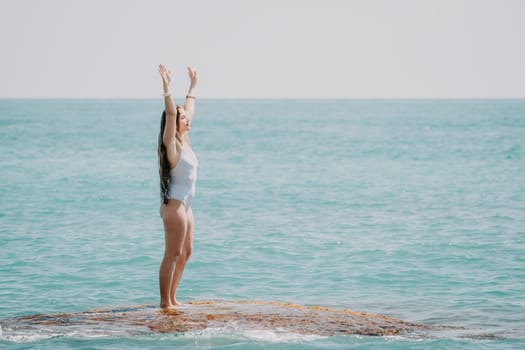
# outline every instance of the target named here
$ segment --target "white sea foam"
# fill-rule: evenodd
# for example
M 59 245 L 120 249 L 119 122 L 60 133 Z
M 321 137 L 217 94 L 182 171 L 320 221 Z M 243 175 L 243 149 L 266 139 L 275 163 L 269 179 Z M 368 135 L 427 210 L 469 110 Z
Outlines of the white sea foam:
M 246 330 L 242 332 L 242 335 L 252 340 L 267 342 L 277 343 L 288 342 L 297 342 L 310 341 L 327 338 L 328 337 L 316 335 L 306 335 L 297 333 L 289 332 L 278 330 L 254 330 Z
M 0 339 L 8 342 L 19 343 L 23 343 L 36 342 L 42 340 L 49 339 L 58 336 L 58 334 L 41 334 L 37 333 L 29 334 L 13 333 L 0 331 Z
M 283 329 L 277 329 L 273 330 L 265 329 L 247 329 L 235 322 L 230 322 L 229 324 L 223 327 L 209 327 L 200 331 L 188 332 L 183 335 L 184 337 L 199 338 L 246 338 L 253 341 L 275 343 L 313 341 L 319 339 L 324 339 L 328 337 L 312 334 L 306 335 L 287 331 Z

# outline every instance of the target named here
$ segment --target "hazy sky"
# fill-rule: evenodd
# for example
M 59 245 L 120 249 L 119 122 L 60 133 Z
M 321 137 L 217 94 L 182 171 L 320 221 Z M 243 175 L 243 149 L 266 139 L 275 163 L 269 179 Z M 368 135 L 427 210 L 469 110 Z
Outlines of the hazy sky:
M 53 97 L 154 98 L 160 96 L 161 87 L 157 64 L 164 61 L 174 72 L 174 93 L 183 96 L 188 83 L 185 67 L 192 64 L 199 73 L 198 97 L 214 98 L 525 98 L 525 0 L 302 0 L 142 0 L 0 0 L 0 97 Z

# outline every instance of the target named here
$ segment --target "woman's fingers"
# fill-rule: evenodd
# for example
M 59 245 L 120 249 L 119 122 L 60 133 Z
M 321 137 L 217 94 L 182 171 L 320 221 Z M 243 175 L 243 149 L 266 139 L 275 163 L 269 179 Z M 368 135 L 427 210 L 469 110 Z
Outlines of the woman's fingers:
M 191 78 L 189 79 L 193 79 L 196 75 L 196 71 L 191 68 L 192 67 L 187 67 L 189 77 Z
M 191 85 L 194 86 L 197 84 L 197 74 L 196 70 L 195 70 L 188 66 L 187 68 L 188 72 L 188 75 L 191 81 Z
M 162 78 L 165 82 L 169 83 L 171 79 L 171 70 L 167 69 L 165 65 L 164 64 L 160 64 L 159 67 L 159 72 Z

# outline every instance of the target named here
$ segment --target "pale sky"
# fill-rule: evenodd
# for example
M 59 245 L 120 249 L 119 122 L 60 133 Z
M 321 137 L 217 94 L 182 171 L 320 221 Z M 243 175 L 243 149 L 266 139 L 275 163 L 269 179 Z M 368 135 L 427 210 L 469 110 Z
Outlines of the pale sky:
M 174 73 L 173 92 L 179 96 L 184 96 L 188 83 L 185 66 L 193 65 L 199 74 L 198 96 L 205 98 L 525 98 L 525 0 L 219 0 L 0 0 L 0 98 L 159 98 L 162 90 L 157 65 L 164 62 Z

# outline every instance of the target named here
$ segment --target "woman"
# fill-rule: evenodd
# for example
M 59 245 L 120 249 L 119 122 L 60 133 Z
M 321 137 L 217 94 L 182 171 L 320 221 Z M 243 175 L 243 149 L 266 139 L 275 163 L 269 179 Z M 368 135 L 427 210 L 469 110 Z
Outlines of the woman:
M 159 272 L 160 308 L 169 308 L 180 304 L 176 298 L 176 291 L 186 264 L 191 254 L 194 226 L 193 212 L 190 205 L 195 193 L 195 186 L 197 171 L 197 159 L 191 148 L 190 141 L 188 134 L 194 112 L 194 106 L 195 100 L 194 89 L 197 83 L 197 72 L 188 66 L 188 73 L 190 80 L 190 87 L 183 107 L 173 104 L 170 88 L 171 71 L 161 64 L 159 70 L 163 85 L 165 110 L 162 115 L 158 144 L 159 168 L 161 195 L 162 203 L 159 211 L 163 221 L 165 233 L 165 251 Z

